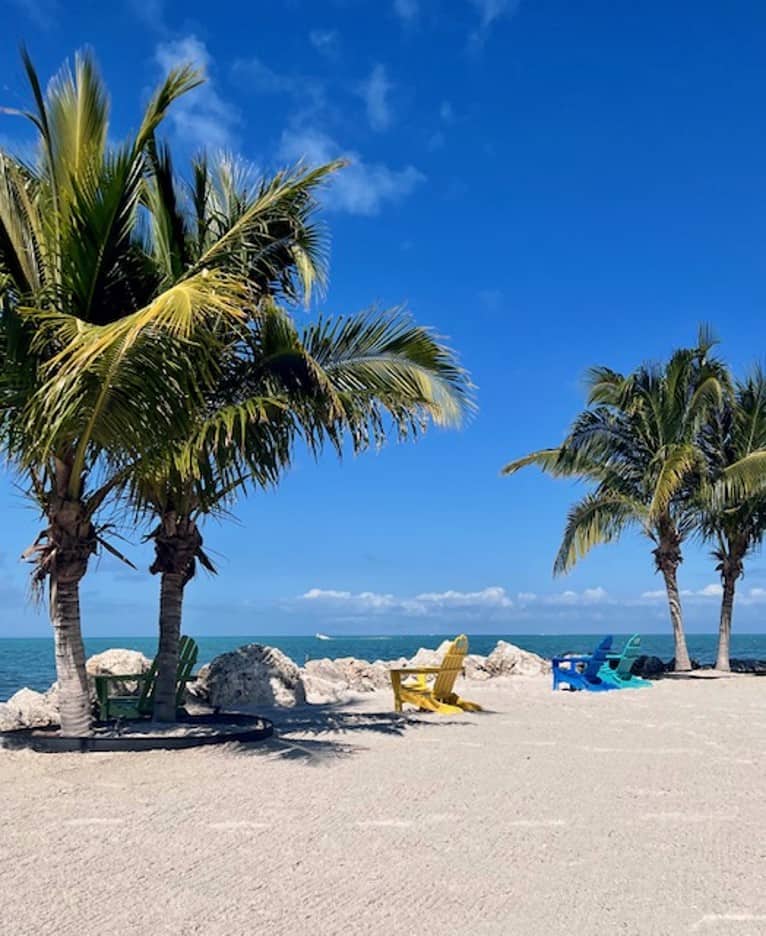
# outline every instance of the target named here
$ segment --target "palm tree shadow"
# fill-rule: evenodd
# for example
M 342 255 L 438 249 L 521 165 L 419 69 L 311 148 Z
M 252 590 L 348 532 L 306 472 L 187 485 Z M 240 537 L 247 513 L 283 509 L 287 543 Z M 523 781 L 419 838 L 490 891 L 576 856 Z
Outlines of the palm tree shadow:
M 274 722 L 274 736 L 262 742 L 239 745 L 238 750 L 241 755 L 263 757 L 273 760 L 284 760 L 300 762 L 308 766 L 318 766 L 368 750 L 367 746 L 356 741 L 366 732 L 400 738 L 408 731 L 422 726 L 455 727 L 471 726 L 470 722 L 412 713 L 343 711 L 342 703 L 336 704 L 309 705 L 293 710 L 278 709 L 258 712 Z

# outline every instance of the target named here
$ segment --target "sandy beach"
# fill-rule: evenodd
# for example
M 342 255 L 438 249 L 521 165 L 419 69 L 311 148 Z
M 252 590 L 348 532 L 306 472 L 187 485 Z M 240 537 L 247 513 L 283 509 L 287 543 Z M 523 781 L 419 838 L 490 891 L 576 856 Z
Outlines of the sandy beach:
M 141 754 L 63 756 L 0 751 L 2 854 L 0 931 L 9 936 L 84 934 L 209 934 L 217 936 L 437 932 L 448 934 L 563 934 L 577 931 L 637 934 L 766 934 L 766 681 L 755 678 L 661 681 L 650 689 L 606 694 L 551 693 L 548 679 L 515 677 L 485 685 L 463 684 L 490 711 L 457 717 L 391 714 L 391 694 L 377 691 L 362 702 L 272 713 L 280 736 L 258 746 Z

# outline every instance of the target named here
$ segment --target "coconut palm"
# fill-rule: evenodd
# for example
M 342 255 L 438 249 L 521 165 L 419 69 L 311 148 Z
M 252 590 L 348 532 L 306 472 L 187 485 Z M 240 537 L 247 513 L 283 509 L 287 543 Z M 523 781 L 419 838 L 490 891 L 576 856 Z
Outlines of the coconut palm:
M 691 669 L 685 638 L 677 572 L 682 560 L 682 543 L 695 528 L 695 515 L 691 505 L 692 493 L 701 468 L 702 457 L 697 444 L 699 430 L 710 410 L 722 400 L 729 383 L 725 369 L 710 353 L 713 340 L 702 329 L 697 347 L 676 351 L 665 365 L 645 365 L 626 376 L 602 367 L 591 369 L 587 378 L 589 408 L 577 418 L 561 446 L 536 452 L 505 466 L 503 474 L 512 474 L 527 465 L 537 465 L 551 475 L 578 477 L 595 485 L 570 511 L 554 567 L 554 573 L 566 573 L 597 544 L 615 542 L 628 528 L 637 528 L 652 541 L 655 568 L 663 575 L 675 645 L 675 669 Z
M 273 237 L 264 251 L 256 241 L 243 243 L 236 233 L 239 215 L 268 191 L 271 183 L 253 182 L 246 170 L 227 159 L 220 162 L 197 161 L 193 173 L 192 199 L 183 206 L 166 152 L 155 162 L 149 200 L 152 206 L 149 242 L 160 267 L 166 258 L 176 258 L 176 265 L 166 264 L 167 280 L 198 263 L 211 231 L 230 245 L 219 261 L 224 270 L 248 283 L 257 301 L 244 323 L 227 323 L 225 348 L 219 359 L 218 378 L 200 407 L 190 400 L 193 424 L 190 435 L 173 439 L 137 464 L 132 476 L 132 500 L 139 512 L 154 517 L 155 560 L 150 571 L 161 575 L 160 634 L 154 716 L 161 721 L 175 717 L 175 686 L 184 590 L 199 563 L 210 572 L 215 568 L 203 548 L 199 519 L 225 509 L 248 487 L 274 484 L 289 465 L 298 436 L 317 454 L 327 442 L 341 455 L 347 434 L 355 451 L 385 440 L 389 420 L 401 438 L 419 432 L 429 420 L 446 425 L 457 423 L 470 403 L 466 376 L 449 350 L 425 329 L 413 325 L 403 312 L 367 313 L 349 318 L 319 319 L 300 333 L 289 314 L 273 299 L 302 300 L 322 277 L 320 237 L 309 218 L 314 205 L 308 198 L 295 205 L 302 222 L 296 248 L 275 250 Z
M 717 561 L 716 569 L 720 574 L 722 589 L 716 669 L 730 671 L 730 641 L 734 600 L 737 580 L 744 575 L 744 563 L 748 555 L 761 544 L 766 528 L 766 492 L 763 479 L 756 476 L 757 484 L 745 490 L 740 486 L 726 486 L 723 482 L 745 466 L 762 460 L 766 449 L 766 376 L 756 367 L 746 379 L 736 384 L 733 395 L 725 397 L 720 405 L 709 416 L 700 433 L 700 446 L 704 455 L 706 469 L 695 497 L 699 512 L 696 519 L 698 531 L 705 541 L 715 544 L 712 554 Z
M 205 245 L 194 263 L 168 278 L 146 240 L 146 216 L 153 211 L 147 177 L 159 157 L 154 133 L 173 102 L 201 82 L 189 66 L 172 71 L 152 98 L 135 137 L 124 145 L 108 146 L 109 102 L 91 55 L 77 55 L 73 72 L 66 65 L 44 91 L 26 53 L 24 59 L 35 109 L 27 114 L 39 134 L 39 159 L 31 166 L 0 152 L 0 439 L 11 464 L 27 477 L 47 526 L 27 555 L 35 561 L 34 582 L 47 582 L 54 635 L 63 734 L 80 735 L 89 731 L 90 713 L 80 622 L 79 585 L 94 551 L 108 545 L 96 514 L 127 477 L 128 468 L 166 440 L 190 435 L 195 406 L 203 406 L 217 378 L 230 324 L 244 321 L 259 299 L 248 279 L 234 274 L 227 259 L 246 244 L 271 257 L 289 250 L 301 272 L 308 269 L 305 253 L 309 246 L 291 226 L 310 190 L 333 166 L 279 175 L 239 216 L 235 227 L 219 237 L 198 232 Z

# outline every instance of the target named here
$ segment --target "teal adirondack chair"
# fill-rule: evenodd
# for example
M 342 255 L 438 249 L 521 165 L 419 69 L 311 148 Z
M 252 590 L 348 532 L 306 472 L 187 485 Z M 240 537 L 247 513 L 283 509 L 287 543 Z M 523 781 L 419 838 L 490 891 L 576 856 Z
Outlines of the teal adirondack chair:
M 640 654 L 641 637 L 637 633 L 628 639 L 620 655 L 610 655 L 612 662 L 617 659 L 617 666 L 613 667 L 609 662 L 602 665 L 599 671 L 599 677 L 606 682 L 610 683 L 617 688 L 640 688 L 651 686 L 651 681 L 632 675 L 631 670 L 636 659 Z
M 157 656 L 148 671 L 142 674 L 116 675 L 96 675 L 95 681 L 99 718 L 104 721 L 114 718 L 138 718 L 152 715 L 157 675 Z M 195 678 L 192 674 L 198 655 L 198 647 L 195 641 L 187 636 L 182 636 L 179 645 L 179 661 L 177 675 L 176 705 L 180 708 L 183 704 L 187 683 Z M 141 691 L 137 696 L 118 696 L 110 695 L 110 685 L 115 682 L 137 681 L 141 683 Z

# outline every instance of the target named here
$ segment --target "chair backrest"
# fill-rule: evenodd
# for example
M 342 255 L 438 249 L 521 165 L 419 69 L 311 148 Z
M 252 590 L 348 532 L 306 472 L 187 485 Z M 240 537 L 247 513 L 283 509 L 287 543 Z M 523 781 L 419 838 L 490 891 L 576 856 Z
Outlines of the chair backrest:
M 179 643 L 179 659 L 177 673 L 177 681 L 176 704 L 180 707 L 184 698 L 186 683 L 197 660 L 198 654 L 198 647 L 195 640 L 187 636 L 181 636 Z M 143 681 L 138 703 L 138 711 L 145 714 L 150 714 L 153 708 L 155 690 L 156 686 L 158 657 L 156 655 Z
M 468 638 L 464 635 L 460 635 L 452 643 L 443 658 L 439 672 L 436 677 L 433 690 L 433 694 L 436 699 L 446 699 L 453 693 L 454 685 L 458 675 L 463 669 L 464 661 L 468 648 Z
M 597 677 L 599 671 L 602 665 L 607 662 L 607 656 L 608 652 L 611 648 L 613 638 L 610 634 L 600 642 L 595 649 L 584 671 L 584 675 L 587 679 Z
M 177 687 L 176 702 L 179 707 L 183 704 L 186 690 L 186 685 L 191 676 L 193 668 L 196 664 L 198 656 L 198 647 L 195 640 L 187 636 L 182 636 L 179 645 L 179 661 L 177 675 Z
M 640 654 L 641 644 L 641 640 L 640 635 L 636 634 L 629 638 L 624 647 L 619 661 L 615 671 L 618 676 L 630 676 L 632 667 L 635 660 Z

